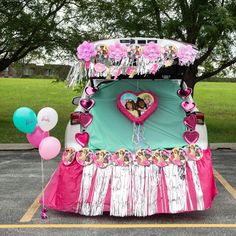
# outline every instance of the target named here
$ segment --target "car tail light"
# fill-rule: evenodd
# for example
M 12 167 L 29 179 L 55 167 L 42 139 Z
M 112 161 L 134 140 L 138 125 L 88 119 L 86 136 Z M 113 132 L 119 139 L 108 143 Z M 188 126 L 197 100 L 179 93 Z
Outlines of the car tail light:
M 197 122 L 197 124 L 199 124 L 203 125 L 204 123 L 204 113 L 200 112 L 196 112 Z
M 81 124 L 80 123 L 80 113 L 82 112 L 74 112 L 72 113 L 71 113 L 70 117 L 70 121 L 71 125 Z

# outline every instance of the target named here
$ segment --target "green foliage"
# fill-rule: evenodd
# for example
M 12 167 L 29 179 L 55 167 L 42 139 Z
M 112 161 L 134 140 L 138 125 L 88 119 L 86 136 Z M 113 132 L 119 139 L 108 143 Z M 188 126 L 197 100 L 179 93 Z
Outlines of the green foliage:
M 104 0 L 99 1 L 93 0 L 88 1 L 84 1 L 81 8 L 87 11 L 90 18 L 87 19 L 88 23 L 95 26 L 95 32 L 99 31 L 99 38 L 110 37 L 150 37 L 169 38 L 195 44 L 201 52 L 200 58 L 195 62 L 194 67 L 201 65 L 206 66 L 206 73 L 194 81 L 202 80 L 218 73 L 236 62 L 235 52 L 231 51 L 235 44 L 236 16 L 236 2 L 233 0 L 223 1 L 225 0 L 191 0 L 187 1 L 179 0 L 168 0 L 164 1 L 158 0 Z
M 43 53 L 49 54 L 56 51 L 59 47 L 64 48 L 65 44 L 68 43 L 68 29 L 65 25 L 69 23 L 69 20 L 73 15 L 71 10 L 73 6 L 73 0 L 46 0 L 42 1 L 14 0 L 1 0 L 0 3 L 0 72 L 12 63 L 21 59 L 30 54 L 36 55 L 42 57 Z M 77 41 L 79 42 L 80 37 L 77 37 Z M 80 15 L 76 13 L 78 17 Z
M 236 40 L 236 2 L 232 0 L 165 0 L 167 1 L 158 0 L 57 0 L 31 1 L 25 0 L 2 0 L 0 3 L 0 71 L 9 66 L 12 62 L 17 61 L 26 56 L 31 54 L 35 57 L 45 54 L 56 53 L 61 60 L 65 52 L 75 55 L 76 48 L 81 41 L 86 40 L 94 41 L 99 39 L 119 37 L 150 37 L 169 38 L 194 44 L 200 49 L 201 53 L 200 57 L 189 71 L 189 77 L 194 83 L 206 78 L 213 76 L 228 67 L 232 70 L 236 70 L 235 66 L 236 58 L 234 48 Z M 196 78 L 197 68 L 200 64 L 206 68 L 205 73 L 199 77 Z

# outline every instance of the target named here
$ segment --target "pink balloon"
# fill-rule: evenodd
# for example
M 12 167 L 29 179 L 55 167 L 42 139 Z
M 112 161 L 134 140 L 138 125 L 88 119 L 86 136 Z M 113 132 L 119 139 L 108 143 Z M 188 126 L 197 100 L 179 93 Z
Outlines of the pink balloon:
M 46 132 L 41 129 L 38 124 L 37 124 L 35 129 L 33 133 L 32 134 L 28 134 L 26 135 L 27 139 L 29 142 L 30 143 L 31 143 L 33 147 L 38 148 L 40 144 L 41 141 L 45 138 L 49 136 L 49 132 L 47 130 Z
M 60 141 L 57 138 L 53 137 L 49 136 L 51 137 L 47 137 L 42 140 L 39 146 L 39 153 L 42 159 L 47 160 L 53 159 L 54 158 L 59 154 L 61 147 Z

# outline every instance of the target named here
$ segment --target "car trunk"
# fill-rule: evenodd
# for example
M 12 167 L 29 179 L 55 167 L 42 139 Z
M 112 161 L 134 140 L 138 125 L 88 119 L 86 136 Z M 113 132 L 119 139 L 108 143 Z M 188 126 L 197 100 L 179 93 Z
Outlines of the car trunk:
M 183 138 L 183 134 L 186 128 L 182 121 L 186 115 L 180 105 L 182 99 L 178 97 L 177 92 L 179 88 L 179 82 L 175 80 L 170 80 L 166 79 L 160 80 L 143 80 L 128 79 L 124 80 L 119 80 L 108 83 L 104 83 L 99 86 L 99 90 L 92 97 L 96 103 L 92 110 L 90 112 L 93 116 L 93 121 L 86 131 L 90 134 L 89 144 L 89 148 L 93 150 L 104 149 L 113 152 L 120 148 L 125 148 L 131 151 L 134 151 L 138 148 L 146 148 L 149 146 L 153 149 L 162 148 L 160 149 L 167 148 L 180 147 L 186 145 L 186 143 Z M 145 121 L 143 125 L 135 125 L 122 114 L 117 107 L 116 102 L 118 95 L 127 90 L 130 90 L 135 92 L 150 91 L 157 95 L 158 99 L 158 106 L 155 112 Z M 142 131 L 138 135 L 141 140 L 138 145 L 133 139 L 133 136 L 137 134 L 138 129 Z

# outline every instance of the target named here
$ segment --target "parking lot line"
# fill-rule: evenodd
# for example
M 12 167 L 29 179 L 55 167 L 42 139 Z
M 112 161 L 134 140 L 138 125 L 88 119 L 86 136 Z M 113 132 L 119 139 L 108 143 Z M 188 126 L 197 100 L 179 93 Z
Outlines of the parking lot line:
M 131 228 L 236 228 L 236 224 L 2 224 L 1 226 L 0 224 L 0 229 L 12 229 L 19 228 L 17 229 L 27 228 L 31 228 L 29 229 L 36 228 L 71 228 L 69 229 L 76 228 L 87 228 L 85 229 L 92 228 L 104 229 L 107 228 L 115 228 L 113 229 L 120 228 L 126 228 L 124 229 Z
M 42 191 L 36 198 L 34 201 L 22 217 L 19 222 L 23 223 L 30 222 L 32 219 L 34 215 L 37 211 L 40 206 L 39 201 L 42 195 Z
M 236 199 L 236 189 L 229 184 L 228 182 L 219 172 L 214 169 L 214 175 L 219 182 L 224 186 L 227 191 L 231 194 L 234 199 Z

